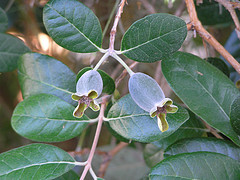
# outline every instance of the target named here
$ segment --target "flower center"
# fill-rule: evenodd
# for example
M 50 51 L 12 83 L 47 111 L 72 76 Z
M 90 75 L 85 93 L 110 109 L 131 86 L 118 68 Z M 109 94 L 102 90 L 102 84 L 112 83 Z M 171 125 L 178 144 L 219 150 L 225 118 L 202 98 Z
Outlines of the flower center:
M 82 103 L 87 105 L 88 108 L 90 104 L 93 100 L 93 99 L 87 96 L 81 96 L 83 97 L 79 100 L 79 104 L 83 104 Z
M 167 114 L 166 106 L 165 105 L 162 107 L 157 107 L 156 115 L 159 115 L 161 113 Z

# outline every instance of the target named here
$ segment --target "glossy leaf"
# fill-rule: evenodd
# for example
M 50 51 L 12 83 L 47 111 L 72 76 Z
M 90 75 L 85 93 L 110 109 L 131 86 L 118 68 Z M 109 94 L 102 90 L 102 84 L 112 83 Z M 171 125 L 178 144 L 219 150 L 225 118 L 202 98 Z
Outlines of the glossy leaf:
M 240 165 L 238 161 L 234 160 L 228 156 L 217 153 L 207 152 L 195 152 L 193 153 L 189 153 L 172 156 L 164 160 L 155 166 L 151 171 L 149 176 L 151 180 L 156 180 L 165 179 L 165 176 L 175 177 L 180 179 L 184 178 L 193 179 L 204 179 L 208 180 L 213 179 L 240 179 Z
M 79 174 L 77 174 L 72 170 L 69 171 L 61 176 L 53 180 L 78 180 L 81 178 L 77 175 Z
M 46 28 L 49 34 L 57 44 L 71 51 L 84 53 L 97 51 L 101 47 L 102 39 L 102 32 L 100 24 L 97 18 L 93 12 L 87 7 L 77 0 L 67 0 L 69 1 L 61 0 L 51 0 L 45 5 L 43 12 L 43 21 Z
M 76 87 L 75 80 L 76 76 L 66 65 L 59 61 L 49 56 L 36 53 L 27 53 L 20 58 L 18 70 L 19 81 L 24 99 L 32 95 L 43 93 L 52 94 L 59 97 L 69 103 L 73 103 L 73 100 L 71 98 L 72 93 L 75 92 L 75 85 Z
M 200 137 L 204 135 L 205 134 L 205 130 L 203 124 L 197 119 L 193 113 L 189 111 L 190 118 L 182 125 L 179 129 L 169 136 L 161 140 L 150 143 L 152 144 L 147 144 L 144 149 L 143 155 L 146 163 L 149 167 L 153 167 L 154 166 L 158 163 L 163 160 L 164 156 L 164 152 L 167 147 L 171 145 L 177 141 L 181 139 L 193 137 Z
M 115 88 L 115 83 L 113 79 L 105 72 L 102 70 L 98 69 L 97 71 L 98 71 L 102 78 L 103 82 L 103 89 L 102 93 L 111 94 L 114 92 Z M 76 79 L 76 83 L 80 77 L 86 72 L 92 69 L 94 69 L 90 67 L 86 67 L 82 69 L 78 72 Z
M 0 174 L 0 179 L 11 180 L 18 180 L 36 179 L 41 180 L 52 179 L 62 175 L 74 167 L 74 159 L 66 152 L 54 146 L 45 144 L 33 144 L 14 149 L 0 154 L 0 165 L 1 169 Z
M 159 129 L 157 123 L 157 118 L 151 118 L 148 112 L 142 110 L 139 106 L 135 104 L 130 95 L 126 95 L 126 96 L 117 101 L 111 108 L 107 116 L 109 123 L 110 127 L 116 132 L 126 139 L 143 142 L 152 142 L 157 140 L 162 139 L 168 136 L 177 130 L 189 117 L 188 112 L 183 108 L 179 106 L 179 110 L 174 114 L 167 114 L 167 118 L 169 125 L 169 130 L 162 133 Z
M 233 102 L 231 106 L 230 117 L 230 121 L 233 128 L 236 133 L 240 136 L 240 96 L 238 96 Z
M 167 157 L 178 154 L 185 153 L 189 153 L 201 151 L 214 152 L 226 155 L 238 161 L 240 161 L 240 148 L 237 146 L 228 141 L 220 140 L 222 139 L 210 138 L 190 138 L 188 139 L 184 139 L 177 142 L 168 147 L 165 151 L 164 156 Z
M 75 137 L 80 134 L 82 130 L 86 127 L 88 118 L 87 116 L 84 116 L 80 119 L 74 118 L 72 114 L 74 110 L 74 107 L 57 97 L 53 95 L 47 94 L 39 94 L 30 97 L 18 104 L 13 113 L 12 118 L 12 126 L 15 131 L 19 134 L 24 137 L 35 141 L 54 142 L 64 141 Z
M 186 53 L 182 52 L 176 52 L 172 57 L 167 60 L 162 62 L 162 70 L 165 77 L 167 81 L 177 95 L 189 108 L 193 112 L 197 115 L 202 119 L 225 135 L 227 136 L 237 144 L 240 145 L 240 140 L 237 135 L 233 130 L 230 124 L 230 120 L 229 116 L 230 110 L 230 106 L 235 98 L 239 95 L 239 91 L 231 81 L 219 70 L 205 61 L 198 57 L 191 54 Z
M 0 7 L 0 32 L 5 32 L 7 30 L 8 26 L 8 18 L 4 10 Z
M 186 24 L 183 20 L 175 16 L 168 14 L 162 13 L 157 14 L 152 14 L 145 17 L 137 21 L 133 24 L 131 26 L 126 32 L 122 40 L 121 49 L 122 53 L 129 58 L 136 61 L 145 62 L 151 62 L 158 61 L 167 57 L 178 50 L 181 46 L 186 37 L 187 33 L 187 29 Z
M 230 73 L 229 69 L 227 65 L 222 59 L 213 57 L 208 58 L 206 59 L 208 62 L 216 67 L 221 71 L 227 76 L 229 77 Z
M 228 25 L 233 22 L 230 14 L 227 9 L 223 6 L 221 7 L 221 11 L 219 5 L 216 1 L 203 0 L 203 3 L 201 3 L 198 5 L 196 5 L 196 9 L 198 16 L 199 19 L 203 25 Z M 237 13 L 239 17 L 239 10 Z
M 0 48 L 0 72 L 7 72 L 15 70 L 17 67 L 19 57 L 23 54 L 27 52 L 30 52 L 29 48 L 25 46 L 25 44 L 19 39 L 18 38 L 11 35 L 7 34 L 0 33 L 0 43 L 1 41 Z

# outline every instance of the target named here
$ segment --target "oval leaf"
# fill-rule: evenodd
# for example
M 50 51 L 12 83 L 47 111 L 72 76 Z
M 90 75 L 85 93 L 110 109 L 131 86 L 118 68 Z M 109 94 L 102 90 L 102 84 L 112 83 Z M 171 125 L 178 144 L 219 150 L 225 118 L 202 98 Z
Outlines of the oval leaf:
M 72 114 L 74 110 L 74 107 L 57 97 L 53 95 L 47 94 L 39 94 L 30 97 L 18 104 L 13 113 L 12 118 L 12 126 L 14 130 L 22 136 L 29 139 L 37 141 L 51 142 L 55 142 L 64 141 L 75 137 L 80 134 L 82 130 L 86 127 L 88 118 L 87 116 L 84 116 L 80 119 L 74 118 Z
M 145 62 L 151 62 L 158 61 L 162 59 L 167 57 L 178 50 L 181 46 L 186 37 L 187 33 L 187 29 L 186 24 L 183 20 L 175 16 L 168 14 L 163 13 L 159 14 L 152 14 L 145 17 L 137 21 L 133 24 L 131 26 L 124 35 L 121 46 L 121 50 L 123 54 L 127 56 L 127 57 L 136 61 Z
M 148 112 L 141 109 L 132 99 L 130 95 L 126 95 L 126 96 L 117 101 L 111 108 L 108 113 L 107 117 L 109 121 L 109 124 L 112 129 L 123 137 L 132 140 L 142 142 L 152 142 L 157 140 L 162 139 L 168 136 L 177 130 L 189 117 L 188 112 L 183 108 L 179 106 L 179 110 L 174 114 L 167 114 L 167 120 L 169 124 L 169 129 L 162 133 L 159 129 L 157 123 L 157 118 L 151 118 Z
M 190 138 L 188 139 L 184 139 L 179 141 L 168 147 L 165 151 L 164 156 L 166 157 L 178 154 L 184 153 L 188 153 L 201 151 L 214 152 L 226 155 L 238 161 L 240 161 L 240 148 L 237 146 L 228 141 L 220 140 L 222 139 L 210 138 Z
M 239 135 L 240 135 L 240 96 L 238 96 L 233 102 L 231 106 L 230 119 L 231 124 L 235 132 Z
M 101 46 L 102 40 L 102 32 L 100 24 L 97 18 L 91 10 L 77 0 L 51 0 L 45 5 L 43 12 L 43 21 L 47 31 L 56 43 L 65 48 L 71 51 L 85 53 L 90 52 L 94 52 L 98 51 Z
M 103 82 L 103 88 L 102 93 L 111 94 L 114 92 L 115 88 L 115 83 L 113 79 L 105 72 L 102 70 L 98 69 L 97 71 L 98 71 L 102 78 Z M 90 67 L 86 67 L 82 69 L 78 72 L 76 79 L 76 83 L 80 77 L 86 72 L 93 69 L 93 68 Z
M 151 180 L 155 180 L 164 179 L 166 175 L 167 177 L 178 178 L 183 179 L 181 178 L 196 179 L 204 179 L 208 180 L 213 179 L 240 179 L 240 164 L 235 160 L 227 156 L 221 154 L 209 152 L 197 152 L 193 153 L 181 154 L 172 156 L 164 160 L 154 167 L 149 175 Z
M 8 18 L 4 10 L 0 7 L 0 32 L 5 32 L 7 30 L 8 26 Z
M 191 54 L 186 53 L 182 52 L 176 52 L 172 57 L 167 60 L 162 62 L 162 70 L 165 77 L 167 81 L 174 91 L 189 108 L 192 111 L 209 124 L 233 140 L 236 144 L 240 145 L 240 140 L 237 135 L 234 131 L 230 124 L 230 120 L 229 116 L 230 106 L 235 98 L 239 95 L 239 91 L 231 81 L 219 70 L 205 61 L 198 57 Z
M 1 169 L 0 174 L 0 179 L 12 180 L 25 179 L 25 180 L 30 179 L 36 179 L 41 180 L 52 179 L 62 175 L 74 167 L 74 159 L 66 152 L 54 146 L 45 144 L 33 144 L 14 149 L 4 153 L 0 154 L 0 165 Z
M 0 48 L 0 72 L 7 72 L 15 70 L 17 67 L 19 57 L 23 54 L 27 52 L 30 52 L 29 48 L 25 46 L 25 44 L 19 39 L 13 36 L 8 34 L 4 34 L 0 33 L 0 43 L 1 41 Z
M 77 175 L 79 174 L 77 174 L 72 170 L 70 170 L 70 171 L 57 178 L 53 179 L 56 180 L 78 180 L 81 178 Z
M 144 151 L 144 158 L 146 163 L 149 167 L 153 167 L 154 166 L 158 163 L 164 159 L 163 155 L 166 148 L 171 145 L 177 141 L 181 139 L 192 137 L 200 137 L 205 134 L 205 130 L 202 123 L 197 119 L 193 113 L 189 111 L 190 118 L 182 125 L 179 129 L 169 136 L 161 140 L 146 145 Z
M 49 56 L 36 53 L 27 53 L 20 58 L 18 70 L 18 75 L 23 97 L 26 98 L 32 95 L 43 93 L 52 94 L 59 97 L 69 103 L 73 103 L 73 100 L 71 98 L 72 93 L 75 92 L 76 85 L 75 82 L 76 75 L 63 63 Z

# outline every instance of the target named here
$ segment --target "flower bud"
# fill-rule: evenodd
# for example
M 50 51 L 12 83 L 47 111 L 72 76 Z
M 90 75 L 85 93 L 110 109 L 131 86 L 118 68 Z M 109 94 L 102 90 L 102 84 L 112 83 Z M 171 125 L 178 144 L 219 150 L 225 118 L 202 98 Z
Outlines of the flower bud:
M 168 123 L 166 120 L 166 114 L 169 113 L 174 113 L 178 110 L 177 106 L 172 105 L 172 100 L 168 98 L 165 98 L 165 96 L 162 90 L 158 84 L 154 79 L 147 75 L 143 73 L 135 73 L 130 77 L 129 82 L 129 91 L 132 98 L 139 107 L 150 113 L 150 116 L 153 117 L 157 116 L 159 129 L 163 132 L 167 130 L 168 130 Z
M 72 94 L 72 99 L 76 101 L 78 101 L 78 105 L 75 109 L 73 113 L 73 116 L 80 118 L 83 116 L 85 110 L 89 107 L 93 110 L 97 112 L 100 108 L 98 104 L 94 99 L 96 99 L 102 92 L 103 86 L 103 82 L 101 76 L 97 71 L 93 70 L 88 70 L 90 71 L 85 72 L 79 79 L 76 86 L 76 93 Z

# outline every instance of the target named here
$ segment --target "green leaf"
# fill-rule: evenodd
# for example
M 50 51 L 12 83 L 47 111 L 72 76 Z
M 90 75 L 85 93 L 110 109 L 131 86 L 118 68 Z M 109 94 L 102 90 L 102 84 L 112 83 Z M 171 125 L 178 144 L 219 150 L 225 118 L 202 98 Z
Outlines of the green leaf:
M 0 179 L 11 180 L 20 180 L 34 179 L 41 180 L 52 179 L 62 175 L 71 169 L 75 166 L 75 162 L 73 158 L 66 152 L 54 146 L 45 144 L 33 144 L 14 149 L 4 153 L 0 154 L 0 165 L 1 169 L 0 174 Z
M 230 71 L 227 65 L 222 59 L 214 57 L 210 57 L 206 59 L 208 62 L 216 67 L 221 71 L 228 77 L 230 76 Z
M 162 13 L 157 14 L 152 14 L 145 17 L 137 21 L 133 24 L 131 26 L 124 35 L 121 46 L 121 50 L 124 55 L 133 60 L 141 62 L 151 62 L 158 61 L 162 59 L 167 57 L 178 50 L 181 46 L 186 37 L 187 33 L 187 29 L 186 24 L 183 20 L 175 16 L 168 14 Z
M 219 3 L 215 2 L 216 1 L 203 0 L 203 2 L 196 6 L 196 9 L 198 16 L 199 19 L 203 25 L 220 25 L 220 24 L 224 25 L 228 25 L 233 22 L 232 19 L 232 18 L 228 10 L 223 6 L 222 6 L 220 11 Z M 237 13 L 239 17 L 239 12 L 237 9 Z
M 84 116 L 80 119 L 74 118 L 72 114 L 74 110 L 73 106 L 53 95 L 47 94 L 39 94 L 30 97 L 18 104 L 13 113 L 12 118 L 12 126 L 15 131 L 19 134 L 24 137 L 35 141 L 54 142 L 64 141 L 75 137 L 80 134 L 82 130 L 86 127 L 88 118 L 87 116 Z
M 240 161 L 240 148 L 237 146 L 228 141 L 223 140 L 214 138 L 191 138 L 187 139 L 184 139 L 177 142 L 168 147 L 165 151 L 164 156 L 167 157 L 178 154 L 185 153 L 189 153 L 201 151 L 214 152 L 226 155 L 238 161 Z
M 102 78 L 103 82 L 103 89 L 102 93 L 111 94 L 114 92 L 115 88 L 115 83 L 113 79 L 105 72 L 102 70 L 98 69 L 97 71 L 98 71 Z M 80 77 L 86 72 L 93 69 L 93 68 L 90 67 L 86 67 L 82 69 L 78 72 L 76 79 L 76 83 Z
M 235 132 L 239 135 L 240 135 L 240 96 L 238 96 L 233 102 L 231 106 L 230 117 L 230 121 L 233 128 Z
M 205 130 L 203 125 L 196 117 L 191 111 L 188 111 L 190 116 L 189 120 L 186 121 L 179 129 L 169 136 L 161 140 L 150 143 L 152 144 L 147 144 L 144 149 L 143 155 L 146 163 L 149 167 L 153 167 L 154 166 L 158 163 L 163 160 L 164 156 L 164 152 L 167 147 L 171 145 L 177 141 L 181 139 L 193 137 L 200 137 L 205 134 Z
M 18 60 L 21 55 L 27 52 L 30 52 L 29 48 L 25 46 L 25 44 L 19 39 L 11 35 L 7 34 L 0 33 L 0 43 L 1 41 L 0 48 L 0 72 L 7 72 L 15 70 L 17 67 Z
M 78 180 L 81 178 L 72 170 L 69 171 L 61 176 L 53 180 Z
M 69 1 L 61 0 L 50 0 L 46 5 L 43 10 L 43 21 L 47 31 L 56 43 L 65 48 L 71 51 L 76 52 L 85 53 L 90 52 L 94 52 L 98 51 L 101 46 L 102 42 L 102 32 L 100 24 L 97 18 L 91 10 L 77 0 L 67 0 Z
M 235 160 L 227 156 L 218 153 L 208 152 L 195 152 L 193 153 L 189 153 L 172 156 L 164 160 L 155 166 L 151 171 L 149 176 L 151 180 L 156 180 L 165 179 L 165 176 L 169 176 L 173 178 L 170 179 L 176 178 L 175 177 L 180 179 L 184 178 L 193 179 L 204 179 L 208 180 L 213 179 L 219 180 L 218 179 L 224 180 L 223 179 L 240 179 L 240 164 Z
M 219 70 L 205 61 L 198 57 L 191 54 L 186 53 L 182 52 L 176 52 L 172 57 L 167 60 L 162 62 L 162 71 L 167 81 L 177 95 L 189 108 L 193 112 L 197 115 L 202 119 L 225 135 L 227 136 L 237 144 L 240 145 L 240 140 L 237 135 L 232 128 L 230 124 L 230 120 L 229 116 L 230 110 L 230 106 L 235 98 L 239 95 L 239 91 L 231 81 Z
M 8 26 L 8 18 L 4 10 L 0 7 L 0 32 L 5 32 L 7 30 Z
M 59 97 L 69 103 L 73 103 L 73 100 L 71 98 L 71 94 L 76 91 L 76 87 L 75 80 L 76 76 L 66 65 L 59 61 L 49 56 L 36 53 L 28 53 L 23 55 L 20 59 L 18 67 L 18 72 L 19 80 L 22 92 L 24 99 L 32 95 L 43 93 L 52 94 Z
M 157 118 L 151 118 L 148 112 L 145 111 L 135 104 L 130 95 L 126 95 L 126 96 L 117 101 L 111 108 L 108 113 L 107 117 L 109 121 L 109 124 L 112 129 L 123 137 L 132 140 L 142 142 L 151 142 L 162 139 L 168 136 L 177 130 L 189 117 L 188 112 L 183 108 L 179 106 L 179 110 L 174 114 L 167 114 L 167 120 L 169 124 L 169 129 L 162 133 L 159 129 L 157 123 Z

